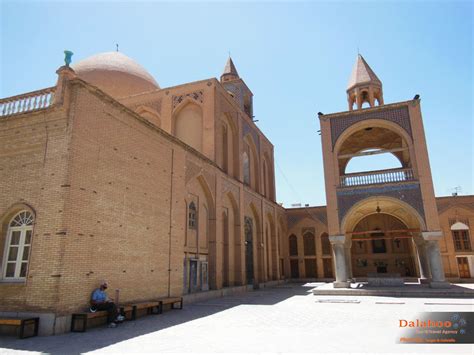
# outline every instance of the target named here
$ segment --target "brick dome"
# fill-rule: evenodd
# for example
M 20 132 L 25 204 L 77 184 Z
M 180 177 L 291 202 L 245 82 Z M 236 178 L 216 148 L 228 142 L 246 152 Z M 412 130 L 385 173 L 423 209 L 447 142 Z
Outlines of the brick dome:
M 94 85 L 115 98 L 125 97 L 161 88 L 155 80 L 142 66 L 132 59 L 120 52 L 107 52 L 94 55 L 75 63 L 72 67 L 78 76 L 82 79 Z

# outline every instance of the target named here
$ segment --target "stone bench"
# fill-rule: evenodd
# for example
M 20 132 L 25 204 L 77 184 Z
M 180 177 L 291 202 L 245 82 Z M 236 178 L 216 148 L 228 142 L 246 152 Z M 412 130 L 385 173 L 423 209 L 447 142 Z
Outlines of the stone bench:
M 86 332 L 89 324 L 89 320 L 103 318 L 104 322 L 108 315 L 108 312 L 106 311 L 99 311 L 95 312 L 91 312 L 77 313 L 72 314 L 71 323 L 71 332 Z
M 38 336 L 39 322 L 39 317 L 33 317 L 29 318 L 21 317 L 15 318 L 17 317 L 8 317 L 4 318 L 0 318 L 0 325 L 11 326 L 19 327 L 19 338 L 25 338 L 34 336 Z M 25 335 L 25 328 L 31 328 L 31 325 L 33 328 L 29 335 Z
M 158 299 L 158 302 L 160 302 L 160 313 L 162 313 L 163 309 L 163 305 L 171 305 L 171 309 L 182 309 L 183 307 L 183 298 L 181 297 L 170 297 L 166 298 Z M 175 307 L 176 303 L 180 305 Z
M 399 273 L 395 273 L 368 273 L 367 278 L 369 288 L 370 287 L 399 287 L 404 286 L 404 280 Z

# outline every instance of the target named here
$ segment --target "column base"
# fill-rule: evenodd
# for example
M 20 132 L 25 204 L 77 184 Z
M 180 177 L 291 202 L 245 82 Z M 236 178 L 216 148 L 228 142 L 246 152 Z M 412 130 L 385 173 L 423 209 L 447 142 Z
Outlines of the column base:
M 432 281 L 429 283 L 430 287 L 430 288 L 441 289 L 446 289 L 451 287 L 451 285 L 449 282 L 445 281 Z
M 420 278 L 418 279 L 420 284 L 429 284 L 430 282 L 430 280 L 425 278 Z
M 350 288 L 350 284 L 352 284 L 348 281 L 343 281 L 337 282 L 339 281 L 334 281 L 333 284 L 333 288 Z

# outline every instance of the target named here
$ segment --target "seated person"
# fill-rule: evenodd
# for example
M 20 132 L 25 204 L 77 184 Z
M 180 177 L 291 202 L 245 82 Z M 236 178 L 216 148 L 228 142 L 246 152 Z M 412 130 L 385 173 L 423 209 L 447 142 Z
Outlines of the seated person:
M 107 296 L 106 290 L 108 286 L 106 281 L 102 281 L 99 288 L 95 289 L 91 295 L 91 301 L 90 299 L 91 309 L 90 307 L 91 312 L 100 311 L 107 311 L 108 313 L 107 321 L 110 327 L 116 327 L 118 322 L 123 321 L 124 317 L 118 314 L 118 311 L 116 306 L 112 299 Z

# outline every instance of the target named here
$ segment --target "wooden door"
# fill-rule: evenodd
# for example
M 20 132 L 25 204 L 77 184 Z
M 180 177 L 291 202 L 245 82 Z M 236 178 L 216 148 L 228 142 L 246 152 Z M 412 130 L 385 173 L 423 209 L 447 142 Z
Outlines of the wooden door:
M 471 277 L 470 274 L 469 266 L 468 262 L 467 257 L 459 257 L 457 258 L 459 274 L 461 278 L 469 278 Z

